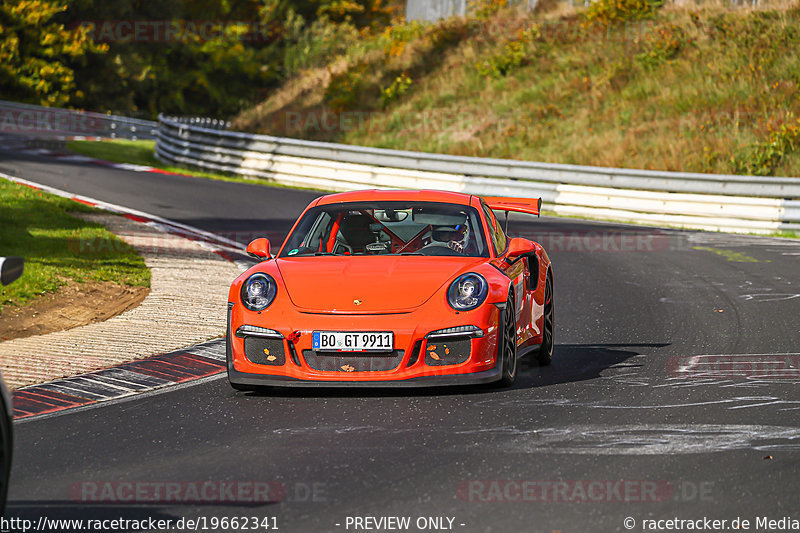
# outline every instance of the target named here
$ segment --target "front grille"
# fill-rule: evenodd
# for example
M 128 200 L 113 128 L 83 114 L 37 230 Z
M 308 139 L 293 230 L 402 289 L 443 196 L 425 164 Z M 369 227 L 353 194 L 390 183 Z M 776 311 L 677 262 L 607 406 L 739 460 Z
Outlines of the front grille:
M 318 371 L 341 372 L 356 372 L 389 371 L 398 367 L 403 357 L 404 350 L 395 350 L 391 352 L 372 353 L 368 352 L 321 352 L 313 350 L 303 350 L 303 356 L 308 365 L 313 369 Z
M 282 339 L 278 339 L 249 336 L 244 339 L 245 354 L 248 360 L 256 364 L 278 366 L 284 365 L 285 361 L 284 345 Z
M 430 366 L 436 366 L 453 365 L 463 363 L 470 357 L 471 347 L 471 340 L 467 339 L 465 340 L 458 340 L 438 342 L 429 339 L 425 353 L 425 363 Z

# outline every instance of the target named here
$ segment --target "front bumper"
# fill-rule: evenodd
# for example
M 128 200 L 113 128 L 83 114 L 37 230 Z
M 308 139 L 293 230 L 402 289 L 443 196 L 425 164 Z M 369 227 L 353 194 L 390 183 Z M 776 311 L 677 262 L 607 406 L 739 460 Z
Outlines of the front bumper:
M 230 383 L 247 386 L 329 387 L 429 387 L 489 383 L 501 379 L 501 369 L 496 357 L 500 310 L 491 304 L 478 311 L 451 316 L 447 312 L 433 318 L 416 316 L 412 313 L 401 315 L 378 315 L 359 317 L 336 315 L 306 315 L 294 312 L 282 312 L 280 321 L 263 321 L 239 305 L 230 305 L 228 313 L 227 358 L 228 374 Z M 395 342 L 392 354 L 346 354 L 314 352 L 310 344 L 312 331 L 367 331 L 394 331 Z M 430 332 L 455 326 L 460 323 L 476 325 L 486 333 L 481 337 L 453 339 L 426 338 Z M 244 323 L 279 333 L 280 338 L 260 339 L 236 333 Z M 281 325 L 305 324 L 302 330 Z M 469 355 L 454 359 L 457 354 L 465 352 Z
M 492 369 L 480 372 L 466 374 L 432 375 L 405 379 L 358 381 L 321 381 L 305 379 L 299 379 L 286 376 L 250 374 L 236 371 L 229 363 L 228 368 L 228 376 L 231 383 L 242 385 L 317 388 L 339 388 L 343 387 L 354 388 L 410 388 L 433 387 L 484 384 L 500 381 L 502 371 L 499 364 Z

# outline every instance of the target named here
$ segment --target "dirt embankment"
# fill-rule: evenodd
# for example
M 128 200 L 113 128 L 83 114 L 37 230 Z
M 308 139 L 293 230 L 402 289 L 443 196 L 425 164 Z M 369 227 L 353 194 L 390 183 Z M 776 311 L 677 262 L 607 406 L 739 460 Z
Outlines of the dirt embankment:
M 6 306 L 0 316 L 0 341 L 28 337 L 68 329 L 109 319 L 139 305 L 151 290 L 146 287 L 135 287 L 119 285 L 111 282 L 89 282 L 79 283 L 70 280 L 67 285 L 63 286 L 55 293 L 41 297 L 27 305 L 19 307 Z

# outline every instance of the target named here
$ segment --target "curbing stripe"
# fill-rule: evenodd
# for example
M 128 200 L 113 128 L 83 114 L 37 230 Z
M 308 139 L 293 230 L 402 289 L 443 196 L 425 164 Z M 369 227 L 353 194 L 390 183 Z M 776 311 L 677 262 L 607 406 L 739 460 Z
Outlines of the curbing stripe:
M 33 390 L 27 390 L 21 389 L 13 393 L 12 402 L 15 419 L 67 409 L 79 406 L 84 403 L 82 399 L 72 396 L 43 389 Z
M 104 397 L 103 391 L 95 392 L 91 391 L 91 387 L 78 385 L 73 386 L 72 382 L 64 380 L 59 382 L 52 382 L 38 385 L 40 389 L 58 392 L 69 395 L 71 395 L 84 401 L 89 400 L 98 400 Z
M 226 360 L 225 352 L 213 349 L 208 348 L 203 345 L 198 345 L 192 348 L 192 353 L 208 358 L 213 359 L 219 361 L 225 362 Z
M 111 385 L 92 378 L 89 376 L 79 375 L 74 377 L 64 378 L 63 381 L 64 385 L 76 391 L 76 393 L 89 389 L 97 393 L 102 397 L 111 394 L 115 394 L 121 391 L 125 392 L 129 392 L 129 389 L 124 389 L 118 386 Z
M 88 375 L 96 379 L 100 379 L 117 381 L 123 384 L 127 387 L 133 390 L 148 390 L 152 388 L 164 385 L 169 383 L 169 381 L 137 373 L 120 368 L 115 367 L 111 367 L 103 370 L 93 372 Z
M 106 369 L 19 389 L 12 394 L 15 420 L 34 417 L 142 393 L 158 388 L 208 377 L 225 371 L 225 339 L 221 338 L 180 350 L 114 366 Z
M 167 356 L 157 356 L 143 360 L 123 364 L 122 368 L 164 379 L 178 383 L 197 377 L 205 377 L 221 366 L 218 362 L 208 365 L 204 365 L 194 358 L 201 358 L 181 351 Z
M 136 379 L 137 374 L 120 369 L 110 368 L 103 374 L 93 373 L 84 375 L 86 378 L 116 386 L 133 392 L 148 389 L 154 386 L 163 385 L 156 380 L 149 380 L 149 384 L 144 384 L 139 381 L 145 381 Z M 126 379 L 121 379 L 120 375 L 124 375 Z
M 105 369 L 18 389 L 11 395 L 15 420 L 26 419 L 145 392 L 170 385 L 174 385 L 204 378 L 223 372 L 226 368 L 224 339 L 217 339 L 179 350 L 113 366 Z M 165 232 L 176 234 L 205 246 L 218 255 L 236 264 L 244 270 L 252 264 L 243 255 L 244 248 L 242 244 L 206 231 L 146 213 L 71 193 L 1 173 L 0 177 L 35 190 L 39 190 L 54 194 L 91 206 L 118 213 L 132 220 L 154 226 Z

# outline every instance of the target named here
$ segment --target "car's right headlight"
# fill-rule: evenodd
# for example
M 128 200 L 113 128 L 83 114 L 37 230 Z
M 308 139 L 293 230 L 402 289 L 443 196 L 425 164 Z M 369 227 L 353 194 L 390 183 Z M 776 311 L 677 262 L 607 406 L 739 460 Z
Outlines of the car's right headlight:
M 468 311 L 476 308 L 484 302 L 488 293 L 488 284 L 485 278 L 479 274 L 475 273 L 467 273 L 460 276 L 453 281 L 448 290 L 448 301 L 451 307 L 458 311 Z
M 241 290 L 241 301 L 246 308 L 253 311 L 261 311 L 267 308 L 274 300 L 277 293 L 277 286 L 275 280 L 267 274 L 261 273 L 256 273 L 248 277 L 243 284 Z

